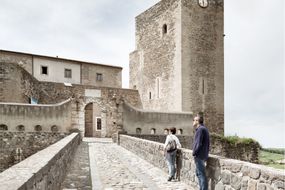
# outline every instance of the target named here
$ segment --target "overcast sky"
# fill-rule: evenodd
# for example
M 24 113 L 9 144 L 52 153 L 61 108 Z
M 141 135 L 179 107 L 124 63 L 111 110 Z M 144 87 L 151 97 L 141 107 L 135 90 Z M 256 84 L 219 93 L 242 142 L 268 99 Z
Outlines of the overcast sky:
M 257 139 L 265 147 L 285 147 L 284 101 L 285 91 L 284 83 L 285 79 L 284 54 L 284 28 L 285 22 L 284 15 L 285 9 L 284 0 L 225 0 L 225 86 L 225 134 Z M 159 0 L 61 0 L 57 1 L 45 0 L 0 0 L 0 49 L 67 58 L 121 66 L 123 67 L 123 87 L 128 87 L 128 73 L 129 53 L 135 49 L 135 16 L 155 4 Z

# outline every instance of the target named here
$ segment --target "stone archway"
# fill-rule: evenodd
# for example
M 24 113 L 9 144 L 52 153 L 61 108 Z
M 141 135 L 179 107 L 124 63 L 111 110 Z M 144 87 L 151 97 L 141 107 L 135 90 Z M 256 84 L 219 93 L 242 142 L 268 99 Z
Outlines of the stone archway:
M 99 103 L 94 101 L 90 101 L 92 102 L 87 103 L 84 109 L 84 136 L 87 137 L 105 137 L 106 135 L 106 114 Z

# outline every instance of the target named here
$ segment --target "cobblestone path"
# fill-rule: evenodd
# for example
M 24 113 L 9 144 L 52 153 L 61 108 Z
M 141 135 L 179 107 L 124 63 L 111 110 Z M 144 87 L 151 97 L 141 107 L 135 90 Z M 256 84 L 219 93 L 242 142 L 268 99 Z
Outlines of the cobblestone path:
M 89 161 L 92 185 L 92 190 L 127 190 L 131 189 L 136 190 L 176 190 L 191 190 L 192 188 L 185 184 L 177 181 L 167 182 L 167 174 L 163 171 L 116 144 L 112 143 L 110 139 L 106 139 L 84 138 L 83 146 L 80 146 L 79 149 L 85 148 L 87 142 L 89 147 L 89 157 L 85 151 L 77 151 L 76 154 L 80 153 L 82 157 L 90 158 Z M 78 184 L 74 178 L 71 180 L 65 180 L 73 183 L 76 186 L 63 186 L 67 189 L 90 189 L 90 185 L 87 181 L 82 180 L 83 176 L 82 173 L 88 178 L 87 170 L 81 172 L 81 180 L 79 177 L 78 180 L 86 184 L 77 187 L 76 185 Z M 83 163 L 74 161 L 74 163 L 79 170 L 80 165 L 84 165 Z M 69 172 L 66 178 L 70 177 Z M 75 160 L 80 157 L 75 156 Z

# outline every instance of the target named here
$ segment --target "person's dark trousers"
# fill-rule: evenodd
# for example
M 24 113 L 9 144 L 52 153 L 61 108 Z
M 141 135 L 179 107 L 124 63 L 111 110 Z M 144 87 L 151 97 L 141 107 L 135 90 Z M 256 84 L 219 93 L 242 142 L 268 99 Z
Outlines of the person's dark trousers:
M 208 184 L 206 174 L 205 168 L 205 164 L 204 160 L 198 159 L 200 158 L 195 157 L 194 160 L 195 160 L 196 168 L 196 173 L 198 180 L 200 188 L 200 190 L 208 190 Z

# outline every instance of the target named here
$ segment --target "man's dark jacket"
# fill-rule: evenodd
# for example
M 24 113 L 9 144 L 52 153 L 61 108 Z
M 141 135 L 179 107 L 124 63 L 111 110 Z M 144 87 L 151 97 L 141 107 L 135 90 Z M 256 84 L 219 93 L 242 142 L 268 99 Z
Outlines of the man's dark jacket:
M 205 126 L 201 125 L 196 129 L 193 146 L 193 156 L 198 158 L 202 160 L 207 160 L 208 158 L 210 142 L 210 139 L 208 130 Z

